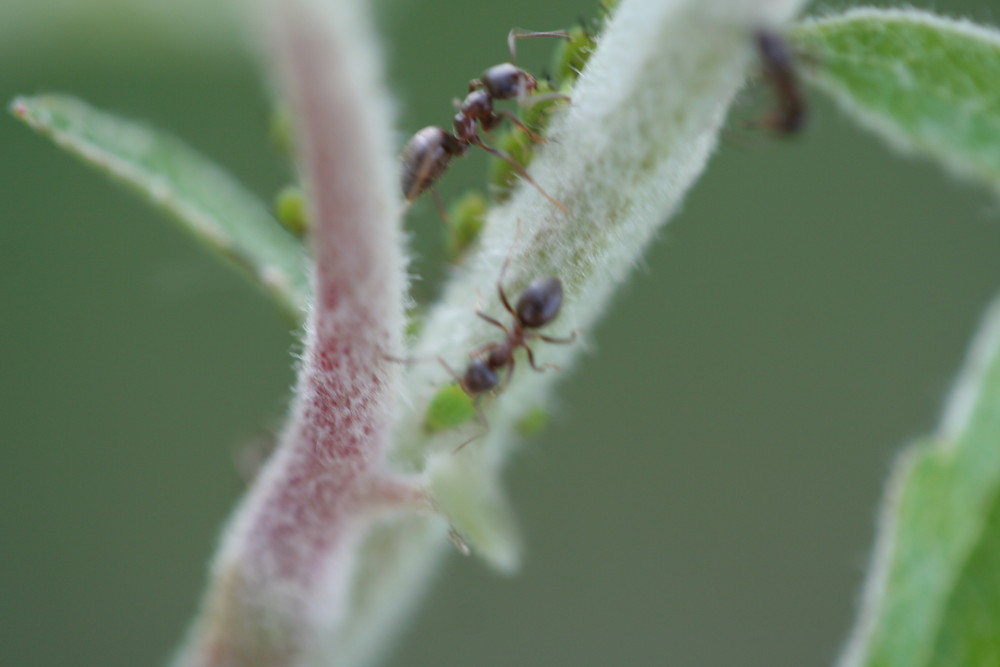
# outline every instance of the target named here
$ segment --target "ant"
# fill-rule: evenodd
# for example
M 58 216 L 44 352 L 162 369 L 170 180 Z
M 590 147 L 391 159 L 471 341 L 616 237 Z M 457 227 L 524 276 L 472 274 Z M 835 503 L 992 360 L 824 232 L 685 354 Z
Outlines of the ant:
M 559 314 L 563 299 L 563 289 L 561 279 L 553 277 L 536 280 L 523 291 L 513 308 L 501 284 L 511 259 L 508 253 L 497 281 L 497 291 L 503 307 L 513 318 L 512 324 L 508 327 L 480 310 L 475 311 L 478 317 L 502 330 L 505 336 L 504 341 L 487 343 L 470 353 L 471 360 L 462 376 L 455 372 L 441 357 L 437 359 L 455 379 L 463 391 L 477 402 L 476 408 L 480 421 L 488 428 L 485 417 L 479 409 L 478 398 L 493 391 L 499 386 L 501 390 L 509 383 L 515 368 L 514 352 L 520 347 L 526 351 L 530 366 L 538 373 L 556 367 L 548 364 L 537 366 L 529 341 L 538 339 L 549 343 L 568 344 L 576 340 L 575 330 L 569 338 L 555 338 L 541 334 L 537 330 L 552 322 Z M 458 452 L 473 439 L 469 439 L 453 451 Z M 499 374 L 502 370 L 506 370 L 502 383 Z
M 804 128 L 808 117 L 808 105 L 802 92 L 795 69 L 795 59 L 786 40 L 776 32 L 763 28 L 757 30 L 754 36 L 760 58 L 764 66 L 765 74 L 775 92 L 777 100 L 777 108 L 760 121 L 760 125 L 767 128 L 780 135 L 789 136 L 796 134 Z
M 523 291 L 513 307 L 503 287 L 503 280 L 511 261 L 512 246 L 504 261 L 495 286 L 503 307 L 514 318 L 510 328 L 477 308 L 476 315 L 504 332 L 504 341 L 487 343 L 470 353 L 470 362 L 461 376 L 440 355 L 436 359 L 454 379 L 463 392 L 473 400 L 479 422 L 488 428 L 488 423 L 477 402 L 483 395 L 507 387 L 515 367 L 514 353 L 520 347 L 526 351 L 530 366 L 537 372 L 558 368 L 552 364 L 537 365 L 529 342 L 536 339 L 555 344 L 571 344 L 577 337 L 576 330 L 567 338 L 554 338 L 535 331 L 555 320 L 561 309 L 564 294 L 561 279 L 554 277 L 536 280 Z M 423 360 L 418 358 L 407 358 L 381 354 L 382 359 L 407 364 Z M 460 445 L 454 450 L 455 454 L 482 434 L 478 434 Z M 514 239 L 520 234 L 519 219 Z M 507 370 L 502 382 L 498 373 Z
M 404 147 L 401 156 L 402 163 L 401 188 L 406 201 L 410 203 L 430 187 L 443 217 L 447 219 L 433 186 L 447 168 L 452 158 L 464 156 L 470 145 L 475 145 L 508 162 L 521 177 L 530 183 L 557 208 L 568 214 L 566 208 L 544 191 L 510 155 L 483 142 L 479 135 L 480 130 L 488 132 L 496 127 L 505 117 L 526 133 L 533 142 L 541 143 L 546 140 L 533 132 L 510 111 L 505 109 L 495 110 L 493 104 L 494 100 L 516 99 L 520 106 L 528 106 L 551 99 L 569 99 L 564 95 L 557 93 L 532 95 L 538 84 L 534 76 L 514 65 L 516 58 L 515 47 L 517 38 L 552 37 L 570 39 L 565 31 L 545 32 L 526 32 L 515 28 L 507 35 L 511 61 L 488 68 L 478 79 L 471 80 L 465 100 L 457 104 L 458 111 L 453 120 L 454 135 L 439 127 L 429 126 L 416 133 Z

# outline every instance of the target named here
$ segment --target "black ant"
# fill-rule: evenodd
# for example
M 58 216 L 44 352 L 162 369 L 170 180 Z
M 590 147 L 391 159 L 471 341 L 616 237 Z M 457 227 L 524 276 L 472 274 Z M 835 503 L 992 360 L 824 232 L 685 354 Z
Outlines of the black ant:
M 511 156 L 483 142 L 478 131 L 490 132 L 505 117 L 526 133 L 532 141 L 540 143 L 545 141 L 520 121 L 514 113 L 505 109 L 495 110 L 493 104 L 494 100 L 516 99 L 521 107 L 552 99 L 568 99 L 564 94 L 531 94 L 537 87 L 537 80 L 529 73 L 515 65 L 515 46 L 517 38 L 552 37 L 570 39 L 565 31 L 545 32 L 525 32 L 515 28 L 508 34 L 508 44 L 512 61 L 490 67 L 477 79 L 470 82 L 468 95 L 458 106 L 458 111 L 453 121 L 454 135 L 436 126 L 426 127 L 415 134 L 404 147 L 401 156 L 403 167 L 401 177 L 402 192 L 408 204 L 433 186 L 447 168 L 452 158 L 464 156 L 470 144 L 478 146 L 487 152 L 508 162 L 520 176 L 537 188 L 539 192 L 564 213 L 569 211 L 541 188 Z
M 777 100 L 777 108 L 760 121 L 761 125 L 780 135 L 791 136 L 803 129 L 808 118 L 808 105 L 804 96 L 795 69 L 795 59 L 791 49 L 785 39 L 779 34 L 767 29 L 758 29 L 754 36 L 759 56 L 764 66 L 765 74 L 775 92 Z
M 561 279 L 554 277 L 537 280 L 524 289 L 513 308 L 501 284 L 511 260 L 509 254 L 504 262 L 497 283 L 497 291 L 502 305 L 514 320 L 509 328 L 496 319 L 479 310 L 475 311 L 477 316 L 502 330 L 505 335 L 505 340 L 485 344 L 470 354 L 471 360 L 463 374 L 459 375 L 440 356 L 438 360 L 456 380 L 463 391 L 477 402 L 480 397 L 495 390 L 499 386 L 502 390 L 509 383 L 515 368 L 514 352 L 520 347 L 526 351 L 530 366 L 537 372 L 556 367 L 547 364 L 543 366 L 537 365 L 529 342 L 536 339 L 551 343 L 570 344 L 577 338 L 575 330 L 569 338 L 552 338 L 536 331 L 553 321 L 559 314 L 563 299 L 563 289 Z M 479 420 L 488 427 L 484 415 L 476 405 Z M 459 452 L 472 438 L 454 450 Z M 500 372 L 505 370 L 505 374 L 501 384 Z
M 502 341 L 489 343 L 472 352 L 472 359 L 465 372 L 458 380 L 463 390 L 473 398 L 493 390 L 501 383 L 498 372 L 506 368 L 503 386 L 507 385 L 514 371 L 515 363 L 513 354 L 516 349 L 522 348 L 526 351 L 530 366 L 540 373 L 546 369 L 537 365 L 529 341 L 538 339 L 551 343 L 569 343 L 575 341 L 575 334 L 565 339 L 553 338 L 534 331 L 548 324 L 558 316 L 563 298 L 563 288 L 559 278 L 551 277 L 533 282 L 520 296 L 515 307 L 511 306 L 502 287 L 498 281 L 498 291 L 503 307 L 514 317 L 510 329 L 489 315 L 477 310 L 476 315 L 505 332 L 506 339 Z

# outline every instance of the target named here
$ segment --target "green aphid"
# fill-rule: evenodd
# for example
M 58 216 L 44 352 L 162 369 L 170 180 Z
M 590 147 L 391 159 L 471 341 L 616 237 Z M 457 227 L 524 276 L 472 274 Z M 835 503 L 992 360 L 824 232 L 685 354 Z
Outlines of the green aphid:
M 534 407 L 517 422 L 517 428 L 519 433 L 524 437 L 528 437 L 536 435 L 544 429 L 548 421 L 548 412 L 540 407 Z
M 567 31 L 571 38 L 560 43 L 555 52 L 552 67 L 561 90 L 566 90 L 575 82 L 590 56 L 595 46 L 594 34 L 582 26 L 576 26 Z
M 289 185 L 282 189 L 275 198 L 275 209 L 279 222 L 291 233 L 300 238 L 304 237 L 310 227 L 309 223 L 304 195 L 300 187 L 293 185 Z
M 430 401 L 427 410 L 424 423 L 425 428 L 431 433 L 456 427 L 472 419 L 476 413 L 475 406 L 471 397 L 456 383 L 449 383 L 441 388 Z
M 413 310 L 408 313 L 404 331 L 407 338 L 412 340 L 416 338 L 422 331 L 425 320 L 423 310 Z
M 270 126 L 270 138 L 272 143 L 279 152 L 284 156 L 290 159 L 294 156 L 295 138 L 294 126 L 291 111 L 287 105 L 281 104 L 274 109 L 271 119 Z
M 449 259 L 454 262 L 460 258 L 468 247 L 477 239 L 484 225 L 488 204 L 487 200 L 479 191 L 469 191 L 449 206 L 448 214 L 450 223 L 446 231 L 446 249 Z

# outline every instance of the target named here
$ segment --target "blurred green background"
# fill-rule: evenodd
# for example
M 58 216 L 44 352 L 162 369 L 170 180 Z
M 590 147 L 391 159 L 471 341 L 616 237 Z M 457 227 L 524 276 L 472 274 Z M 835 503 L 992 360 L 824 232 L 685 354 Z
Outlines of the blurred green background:
M 851 623 L 885 474 L 900 445 L 931 428 L 981 311 L 1000 286 L 1000 208 L 988 195 L 887 150 L 817 99 L 814 125 L 799 141 L 781 142 L 741 130 L 741 119 L 754 118 L 767 96 L 742 95 L 717 158 L 592 338 L 590 353 L 565 379 L 554 424 L 517 454 L 507 477 L 529 543 L 525 570 L 515 578 L 500 577 L 475 559 L 453 557 L 390 659 L 390 665 L 818 665 L 831 663 Z M 242 490 L 232 453 L 279 422 L 293 377 L 289 353 L 296 341 L 267 300 L 137 199 L 6 117 L 0 118 L 0 309 L 0 462 L 0 665 L 153 665 L 165 662 L 195 609 L 218 530 Z M 0 99 L 49 89 L 79 95 L 97 106 L 158 124 L 207 153 L 268 199 L 290 173 L 267 142 L 268 98 L 241 29 L 220 10 L 189 1 L 160 7 L 124 0 L 45 4 L 13 0 L 0 5 Z M 551 30 L 595 13 L 591 0 L 513 1 L 487 4 L 449 1 L 382 4 L 380 20 L 401 118 L 399 141 L 426 124 L 446 124 L 469 78 L 506 57 L 505 36 L 511 26 Z M 441 275 L 441 225 L 428 198 L 409 216 L 420 298 L 431 296 Z M 478 154 L 454 166 L 442 183 L 446 198 L 482 181 L 485 162 Z M 987 2 L 938 0 L 936 9 L 989 22 Z M 542 68 L 550 46 L 526 44 L 524 62 Z

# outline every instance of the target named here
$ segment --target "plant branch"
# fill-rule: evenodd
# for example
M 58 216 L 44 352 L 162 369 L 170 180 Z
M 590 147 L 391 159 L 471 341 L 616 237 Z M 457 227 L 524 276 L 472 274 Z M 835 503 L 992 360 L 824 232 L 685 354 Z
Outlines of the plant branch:
M 378 83 L 378 64 L 369 27 L 357 3 L 310 0 L 266 1 L 264 16 L 279 82 L 295 110 L 301 170 L 312 202 L 315 302 L 307 323 L 306 347 L 289 420 L 277 451 L 269 460 L 225 532 L 202 613 L 179 665 L 304 665 L 321 659 L 323 640 L 343 617 L 358 543 L 370 514 L 366 502 L 410 501 L 383 469 L 398 367 L 382 359 L 383 352 L 398 346 L 403 323 L 403 266 L 398 224 L 399 212 L 388 102 Z M 373 493 L 373 489 L 396 489 L 390 493 Z
M 563 313 L 546 331 L 559 335 L 593 327 L 657 230 L 669 219 L 702 171 L 715 146 L 725 114 L 751 63 L 753 31 L 762 25 L 782 24 L 802 5 L 801 1 L 733 0 L 706 2 L 702 0 L 626 0 L 618 7 L 571 96 L 572 104 L 552 121 L 548 144 L 537 155 L 529 171 L 542 187 L 571 211 L 562 215 L 532 187 L 521 185 L 507 206 L 491 211 L 478 249 L 446 287 L 442 301 L 429 313 L 413 354 L 420 359 L 442 355 L 454 368 L 462 368 L 470 351 L 495 337 L 496 331 L 474 315 L 481 298 L 488 312 L 502 313 L 495 291 L 501 263 L 510 251 L 512 261 L 504 287 L 513 296 L 534 279 L 557 275 L 564 282 L 566 297 Z M 565 370 L 537 374 L 521 367 L 505 392 L 485 404 L 490 426 L 488 435 L 466 446 L 458 456 L 450 452 L 470 434 L 458 429 L 429 434 L 423 427 L 425 410 L 437 390 L 452 380 L 438 364 L 413 364 L 406 378 L 409 399 L 396 422 L 392 460 L 403 469 L 428 471 L 434 504 L 473 549 L 504 570 L 515 569 L 520 551 L 498 483 L 504 460 L 514 444 L 513 426 L 521 416 L 545 402 L 550 389 L 586 346 L 580 344 L 537 346 L 540 361 L 555 362 Z M 354 612 L 333 637 L 340 665 L 370 664 L 386 646 L 386 635 L 396 629 L 427 585 L 445 547 L 446 524 L 422 518 L 378 527 L 362 546 L 363 560 L 379 564 L 358 574 Z M 437 479 L 449 486 L 435 489 Z M 518 220 L 522 233 L 514 239 Z

